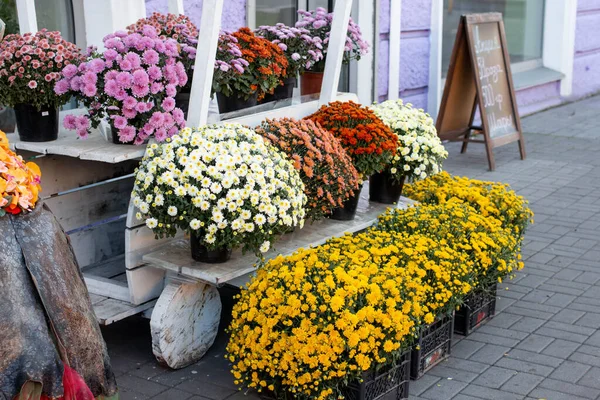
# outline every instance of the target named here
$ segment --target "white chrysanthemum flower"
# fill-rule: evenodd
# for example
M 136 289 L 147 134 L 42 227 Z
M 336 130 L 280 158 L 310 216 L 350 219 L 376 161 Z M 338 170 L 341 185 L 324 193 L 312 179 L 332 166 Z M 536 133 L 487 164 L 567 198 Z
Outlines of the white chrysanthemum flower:
M 154 229 L 156 226 L 157 228 L 158 223 L 157 219 L 153 218 L 150 218 L 146 220 L 146 226 L 151 229 Z
M 270 248 L 270 242 L 266 241 L 260 246 L 260 248 L 259 249 L 261 253 L 266 253 Z
M 171 216 L 176 216 L 178 211 L 177 207 L 173 206 L 169 206 L 167 210 L 167 213 Z
M 190 228 L 194 230 L 198 230 L 201 226 L 200 222 L 199 220 L 194 218 L 194 219 L 191 220 L 189 226 L 190 224 Z
M 148 203 L 144 202 L 143 202 L 139 204 L 139 209 L 143 214 L 147 214 L 149 210 L 149 206 Z

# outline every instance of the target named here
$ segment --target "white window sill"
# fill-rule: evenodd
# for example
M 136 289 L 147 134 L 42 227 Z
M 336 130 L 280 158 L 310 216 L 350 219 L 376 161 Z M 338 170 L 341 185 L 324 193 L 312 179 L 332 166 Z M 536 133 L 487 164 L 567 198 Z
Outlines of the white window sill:
M 562 73 L 545 67 L 539 67 L 532 69 L 513 73 L 513 81 L 515 90 L 520 90 L 529 88 L 560 80 L 566 76 Z

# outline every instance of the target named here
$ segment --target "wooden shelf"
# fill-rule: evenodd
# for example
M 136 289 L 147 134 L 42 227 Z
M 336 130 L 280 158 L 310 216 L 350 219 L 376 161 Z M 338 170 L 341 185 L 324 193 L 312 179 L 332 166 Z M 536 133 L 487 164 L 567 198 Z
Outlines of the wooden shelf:
M 220 264 L 208 264 L 195 261 L 191 258 L 189 241 L 184 239 L 175 240 L 155 251 L 147 253 L 142 257 L 143 261 L 155 267 L 169 270 L 190 278 L 218 286 L 228 283 L 241 286 L 255 270 L 256 256 L 252 254 L 243 254 L 238 250 L 233 253 L 230 261 Z M 311 224 L 307 223 L 304 228 L 283 236 L 274 244 L 274 248 L 266 254 L 266 258 L 271 259 L 280 254 L 288 255 L 300 248 L 306 248 L 319 245 L 331 238 L 341 236 L 347 233 L 354 233 L 365 229 L 374 224 L 378 216 L 388 208 L 393 206 L 368 201 L 368 184 L 365 184 L 362 191 L 356 217 L 353 221 L 338 221 L 326 219 Z M 413 201 L 403 197 L 395 207 L 405 208 Z

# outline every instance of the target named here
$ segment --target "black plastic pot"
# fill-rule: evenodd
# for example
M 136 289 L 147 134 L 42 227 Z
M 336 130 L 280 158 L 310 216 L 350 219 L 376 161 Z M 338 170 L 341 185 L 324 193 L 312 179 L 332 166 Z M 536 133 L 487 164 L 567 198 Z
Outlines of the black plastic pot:
M 329 216 L 330 219 L 342 221 L 346 221 L 353 220 L 355 217 L 362 187 L 362 183 L 359 188 L 355 191 L 355 195 L 350 198 L 344 202 L 342 207 L 335 208 Z
M 203 245 L 199 236 L 192 234 L 190 236 L 191 254 L 193 259 L 200 262 L 207 263 L 223 263 L 229 260 L 233 251 L 229 248 L 222 248 L 211 250 L 207 249 L 207 247 Z
M 374 173 L 370 178 L 369 183 L 369 200 L 375 202 L 386 204 L 392 204 L 397 203 L 401 195 L 405 179 L 403 175 L 400 180 L 394 180 L 388 171 Z
M 187 119 L 188 111 L 189 110 L 190 92 L 182 91 L 178 93 L 177 93 L 175 97 L 175 106 L 179 108 L 183 111 L 184 115 L 184 118 Z
M 283 80 L 283 85 L 276 87 L 273 94 L 266 94 L 264 98 L 258 104 L 263 104 L 280 100 L 290 99 L 293 95 L 293 90 L 296 86 L 297 82 L 297 78 L 293 77 L 291 78 L 287 78 Z
M 28 142 L 45 142 L 57 140 L 58 135 L 58 108 L 43 107 L 39 110 L 34 106 L 26 104 L 17 104 L 14 108 L 18 132 L 21 141 Z
M 236 111 L 255 106 L 257 105 L 257 92 L 245 100 L 241 97 L 237 97 L 234 92 L 230 97 L 225 96 L 221 93 L 217 93 L 218 104 L 220 113 L 223 114 Z

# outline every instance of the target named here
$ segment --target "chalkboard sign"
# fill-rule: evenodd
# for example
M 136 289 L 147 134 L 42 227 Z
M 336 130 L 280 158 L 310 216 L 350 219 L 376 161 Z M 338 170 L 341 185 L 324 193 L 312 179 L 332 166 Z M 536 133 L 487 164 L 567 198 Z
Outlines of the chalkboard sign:
M 455 42 L 437 123 L 438 134 L 442 140 L 463 141 L 462 153 L 466 151 L 469 142 L 485 143 L 490 170 L 496 169 L 492 148 L 518 141 L 522 160 L 526 156 L 520 121 L 515 97 L 502 17 L 499 13 L 462 15 Z M 481 126 L 472 125 L 478 109 Z M 483 139 L 471 138 L 475 134 L 481 134 Z

